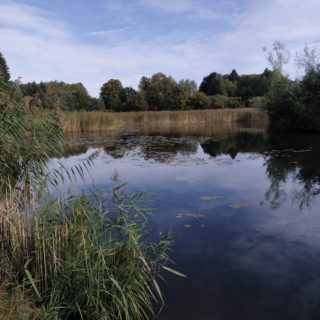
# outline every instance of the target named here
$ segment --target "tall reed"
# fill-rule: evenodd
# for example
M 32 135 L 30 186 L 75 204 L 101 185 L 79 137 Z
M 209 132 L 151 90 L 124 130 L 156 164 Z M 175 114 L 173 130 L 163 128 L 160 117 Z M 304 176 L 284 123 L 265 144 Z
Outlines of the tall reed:
M 139 124 L 148 125 L 167 125 L 171 124 L 176 125 L 213 125 L 217 123 L 238 123 L 236 122 L 249 123 L 260 122 L 267 123 L 268 119 L 267 113 L 261 109 L 255 108 L 241 108 L 237 109 L 198 110 L 180 111 L 161 111 L 125 112 L 119 113 L 98 111 L 94 112 L 79 111 L 77 112 L 63 112 L 61 115 L 65 132 L 89 131 L 99 131 L 123 128 L 127 126 Z
M 157 280 L 160 270 L 164 267 L 168 259 L 166 252 L 170 241 L 162 236 L 157 244 L 146 241 L 147 229 L 146 215 L 150 210 L 141 204 L 141 194 L 136 194 L 130 197 L 124 194 L 120 187 L 109 194 L 107 198 L 94 196 L 95 200 L 87 196 L 82 196 L 62 201 L 52 199 L 46 202 L 44 206 L 39 208 L 27 206 L 22 212 L 20 205 L 13 205 L 16 201 L 8 198 L 2 205 L 0 209 L 0 279 L 5 279 L 15 287 L 21 286 L 32 291 L 34 304 L 43 306 L 48 319 L 108 319 L 112 320 L 127 319 L 147 319 L 154 314 L 155 302 L 163 301 Z

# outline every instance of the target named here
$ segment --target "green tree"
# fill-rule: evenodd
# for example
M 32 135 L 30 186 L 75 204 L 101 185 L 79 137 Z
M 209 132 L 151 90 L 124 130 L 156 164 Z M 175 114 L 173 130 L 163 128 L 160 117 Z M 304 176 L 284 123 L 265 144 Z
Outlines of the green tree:
M 147 110 L 148 106 L 145 98 L 143 93 L 142 92 L 138 92 L 132 88 L 130 87 L 125 87 L 123 91 L 123 98 L 122 111 L 140 111 Z
M 202 92 L 198 92 L 193 96 L 191 97 L 190 101 L 190 105 L 192 109 L 209 109 L 211 106 L 211 99 L 209 96 Z
M 234 68 L 228 76 L 228 80 L 233 81 L 231 82 L 236 82 L 239 78 L 239 76 L 236 70 Z
M 195 81 L 190 80 L 186 79 L 182 79 L 184 80 L 181 80 L 177 83 L 176 88 L 177 95 L 176 95 L 178 107 L 180 109 L 189 109 L 191 105 L 192 98 L 196 95 L 198 91 L 198 87 Z
M 10 75 L 8 66 L 4 57 L 0 51 L 0 82 L 3 83 L 8 83 L 10 80 Z
M 102 101 L 103 101 L 106 108 L 106 109 L 110 109 L 114 111 L 121 111 L 123 102 L 124 102 L 123 91 L 123 87 L 120 81 L 121 80 L 112 79 L 102 85 L 100 92 L 100 97 Z
M 211 96 L 217 94 L 226 95 L 226 90 L 225 81 L 222 75 L 215 72 L 212 73 L 205 77 L 200 85 L 199 91 Z
M 150 78 L 142 77 L 140 81 L 139 88 L 141 92 L 145 94 L 150 110 L 165 110 L 176 109 L 178 108 L 177 93 L 177 85 L 175 81 L 172 77 L 159 72 L 155 74 Z

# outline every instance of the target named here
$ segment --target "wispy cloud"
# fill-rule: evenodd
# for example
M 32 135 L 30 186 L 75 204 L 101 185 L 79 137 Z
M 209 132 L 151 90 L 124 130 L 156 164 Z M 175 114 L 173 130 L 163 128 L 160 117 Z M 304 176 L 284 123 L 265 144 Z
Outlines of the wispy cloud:
M 162 71 L 170 74 L 176 78 L 193 78 L 199 83 L 205 75 L 213 71 L 228 72 L 235 67 L 240 73 L 251 72 L 261 72 L 267 65 L 265 57 L 261 49 L 263 45 L 270 46 L 275 39 L 285 41 L 293 52 L 306 43 L 320 44 L 320 28 L 316 28 L 320 17 L 320 2 L 316 0 L 290 0 L 249 1 L 240 9 L 231 2 L 227 7 L 220 7 L 218 12 L 208 1 L 162 1 L 154 0 L 150 1 L 138 0 L 126 7 L 124 2 L 107 1 L 105 23 L 78 34 L 71 25 L 51 12 L 16 2 L 0 0 L 0 50 L 6 55 L 13 77 L 23 76 L 23 81 L 59 80 L 69 82 L 83 82 L 91 94 L 97 95 L 101 84 L 111 78 L 119 78 L 124 84 L 136 87 L 141 75 L 150 75 L 155 72 Z M 182 16 L 178 22 L 172 19 L 169 28 L 163 21 L 171 15 Z M 156 19 L 150 11 L 162 11 L 163 17 Z M 196 19 L 196 24 L 190 26 L 190 19 Z M 147 5 L 149 11 L 142 10 Z
M 18 29 L 24 32 L 32 33 L 40 36 L 60 38 L 67 38 L 71 36 L 71 34 L 67 28 L 67 24 L 63 23 L 64 22 L 55 23 L 55 20 L 50 18 L 50 13 L 42 11 L 32 6 L 7 2 L 2 5 L 0 0 L 0 28 L 9 28 Z
M 173 0 L 175 1 L 169 0 L 141 0 L 142 5 L 146 6 L 145 7 L 155 11 L 160 12 L 159 11 L 171 14 L 180 14 L 192 11 L 194 8 L 197 2 L 196 1 L 188 0 Z

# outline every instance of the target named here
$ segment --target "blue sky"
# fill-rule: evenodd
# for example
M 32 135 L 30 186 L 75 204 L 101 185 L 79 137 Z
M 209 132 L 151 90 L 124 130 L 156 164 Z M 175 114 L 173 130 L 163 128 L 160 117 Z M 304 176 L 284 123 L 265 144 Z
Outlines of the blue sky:
M 320 46 L 320 0 L 241 0 L 237 1 L 209 0 L 80 0 L 75 1 L 65 0 L 18 0 L 14 1 L 0 0 L 0 50 L 5 56 L 10 67 L 13 78 L 21 76 L 23 82 L 56 80 L 70 82 L 83 82 L 90 94 L 97 96 L 101 85 L 109 79 L 114 78 L 120 79 L 124 85 L 136 87 L 142 75 L 148 76 L 159 71 L 172 75 L 176 79 L 188 78 L 196 80 L 199 85 L 204 76 L 213 71 L 228 73 L 235 67 L 239 73 L 260 73 L 267 65 L 265 54 L 262 50 L 263 46 L 271 47 L 274 40 L 279 40 L 285 42 L 293 57 L 306 43 L 310 46 Z M 287 72 L 294 76 L 293 65 L 287 67 Z

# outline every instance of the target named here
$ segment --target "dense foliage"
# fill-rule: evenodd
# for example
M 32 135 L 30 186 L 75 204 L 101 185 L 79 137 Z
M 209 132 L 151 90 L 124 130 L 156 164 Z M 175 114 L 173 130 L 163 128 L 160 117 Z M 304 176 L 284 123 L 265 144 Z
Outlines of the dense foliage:
M 22 104 L 27 107 L 38 107 L 48 109 L 59 109 L 68 111 L 75 110 L 96 110 L 103 109 L 103 104 L 100 100 L 91 97 L 82 83 L 71 84 L 67 84 L 63 82 L 51 81 L 53 82 L 42 82 L 38 84 L 34 82 L 25 84 L 20 84 L 19 86 L 24 98 Z
M 270 92 L 269 99 L 268 108 L 272 129 L 283 130 L 305 130 L 316 131 L 320 130 L 320 67 L 319 65 L 307 71 L 301 81 L 292 82 L 286 79 L 278 79 Z
M 22 97 L 18 85 L 10 80 L 9 70 L 4 59 L 0 60 L 0 162 L 0 196 L 11 187 L 18 187 L 21 189 L 26 189 L 30 188 L 33 182 L 39 182 L 38 179 L 49 156 L 59 151 L 62 145 L 62 131 L 55 113 L 48 111 L 40 113 L 38 109 L 22 108 Z
M 124 111 L 146 111 L 203 109 L 234 108 L 246 106 L 262 107 L 265 101 L 260 98 L 265 96 L 270 88 L 275 72 L 267 69 L 260 75 L 239 75 L 234 69 L 230 74 L 222 75 L 214 72 L 204 78 L 199 89 L 195 81 L 187 79 L 177 81 L 170 76 L 160 72 L 148 77 L 143 76 L 140 81 L 137 90 L 131 87 L 124 87 L 119 79 L 110 79 L 101 86 L 99 98 L 92 98 L 88 93 L 82 83 L 70 84 L 55 81 L 49 82 L 19 84 L 24 98 L 23 105 L 30 107 L 34 106 L 49 109 L 59 109 L 67 111 L 80 110 L 107 110 L 119 112 Z
M 224 75 L 214 72 L 205 77 L 202 82 L 199 89 L 202 92 L 210 96 L 217 95 L 221 95 L 231 97 L 239 97 L 243 100 L 247 100 L 253 97 L 263 96 L 267 94 L 269 90 L 272 80 L 274 76 L 274 72 L 266 69 L 262 74 L 242 75 L 238 75 L 237 70 L 232 70 L 231 74 L 226 74 Z

